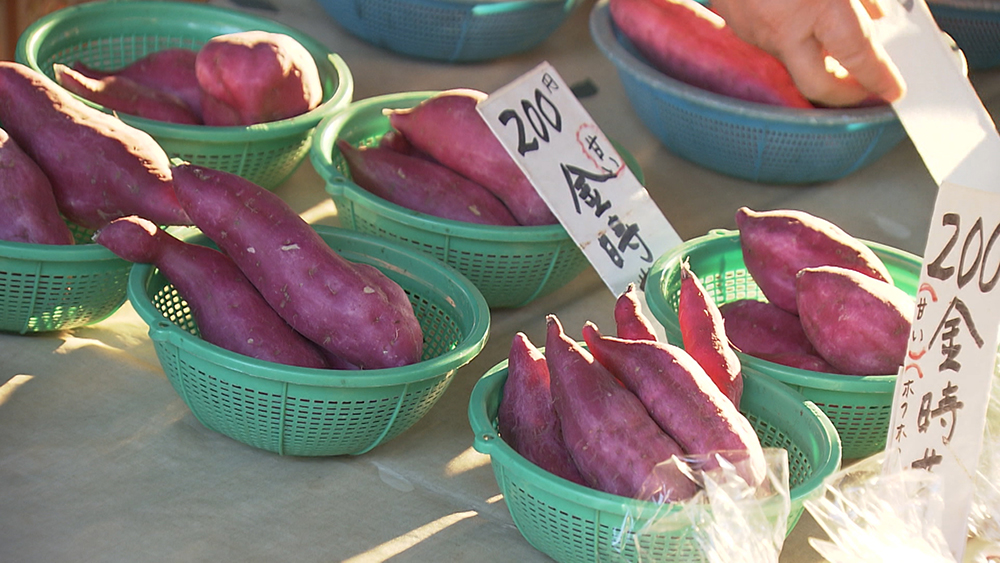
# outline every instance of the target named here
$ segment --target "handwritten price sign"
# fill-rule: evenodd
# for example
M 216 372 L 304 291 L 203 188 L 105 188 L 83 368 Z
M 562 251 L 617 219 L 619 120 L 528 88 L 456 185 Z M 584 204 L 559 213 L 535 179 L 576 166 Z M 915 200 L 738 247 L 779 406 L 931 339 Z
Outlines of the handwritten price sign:
M 876 21 L 874 37 L 883 44 L 907 82 L 908 94 L 893 106 L 933 178 L 940 186 L 930 224 L 907 355 L 898 376 L 886 452 L 902 466 L 939 473 L 944 491 L 944 535 L 958 561 L 965 550 L 969 517 L 997 351 L 1000 320 L 1000 218 L 1000 138 L 992 120 L 960 68 L 923 0 L 885 3 L 886 16 Z
M 618 153 L 555 70 L 547 63 L 542 63 L 515 81 L 495 92 L 478 105 L 478 110 L 495 134 L 531 181 L 543 199 L 613 293 L 618 296 L 632 282 L 642 290 L 651 265 L 661 255 L 682 241 Z

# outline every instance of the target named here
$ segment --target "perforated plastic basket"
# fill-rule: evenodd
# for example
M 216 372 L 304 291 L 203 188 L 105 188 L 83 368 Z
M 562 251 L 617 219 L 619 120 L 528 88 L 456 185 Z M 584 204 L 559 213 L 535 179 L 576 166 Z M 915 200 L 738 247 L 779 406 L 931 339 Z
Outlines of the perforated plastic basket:
M 890 106 L 852 109 L 794 109 L 749 102 L 707 91 L 674 79 L 653 68 L 617 29 L 610 17 L 607 0 L 600 0 L 593 8 L 589 19 L 591 35 L 601 51 L 615 66 L 631 105 L 644 124 L 672 152 L 703 167 L 728 175 L 755 182 L 783 184 L 809 184 L 841 178 L 877 160 L 905 138 L 905 132 Z
M 938 0 L 926 2 L 939 27 L 950 36 L 965 55 L 970 69 L 983 70 L 1000 66 L 1000 4 L 989 0 Z
M 474 434 L 474 449 L 489 455 L 498 485 L 517 528 L 531 545 L 559 562 L 638 561 L 653 563 L 685 563 L 706 561 L 687 519 L 676 512 L 661 511 L 657 516 L 655 531 L 620 537 L 627 516 L 638 516 L 631 529 L 642 530 L 647 522 L 642 516 L 656 514 L 655 505 L 590 489 L 555 476 L 528 461 L 506 444 L 498 433 L 496 419 L 507 375 L 507 361 L 502 361 L 487 372 L 474 387 L 470 400 L 469 417 Z M 763 374 L 753 373 L 746 377 L 740 409 L 752 423 L 764 447 L 783 448 L 788 452 L 790 497 L 789 532 L 802 514 L 805 500 L 822 494 L 823 480 L 840 468 L 841 454 L 839 438 L 830 421 L 817 407 L 789 388 Z
M 526 51 L 542 42 L 563 23 L 573 9 L 579 4 L 579 0 L 509 0 L 476 2 L 472 0 L 318 0 L 332 18 L 352 34 L 374 45 L 408 56 L 450 62 L 468 62 L 489 60 Z
M 341 138 L 357 146 L 372 144 L 391 128 L 387 117 L 382 114 L 382 108 L 406 108 L 414 106 L 436 92 L 410 92 L 379 96 L 357 101 L 336 114 L 323 120 L 317 128 L 310 156 L 313 166 L 325 181 L 325 188 L 336 204 L 339 219 L 344 227 L 405 243 L 454 267 L 471 280 L 483 294 L 491 307 L 504 308 L 522 306 L 565 285 L 590 265 L 562 225 L 508 227 L 480 225 L 444 219 L 409 210 L 373 195 L 350 180 L 348 168 L 335 144 Z M 641 172 L 629 154 L 620 151 L 634 174 L 642 181 Z
M 184 300 L 154 266 L 135 264 L 128 281 L 128 298 L 139 315 L 149 326 L 149 333 L 162 367 L 174 388 L 202 425 L 245 444 L 282 455 L 303 456 L 361 455 L 404 432 L 424 416 L 447 390 L 457 370 L 472 360 L 483 348 L 490 328 L 489 310 L 481 294 L 462 276 L 449 267 L 395 245 L 365 235 L 331 227 L 315 227 L 328 244 L 348 260 L 374 265 L 406 291 L 424 332 L 424 354 L 421 362 L 404 367 L 354 371 L 326 370 L 294 367 L 261 361 L 219 348 L 202 340 Z M 201 234 L 184 237 L 191 242 L 210 244 Z
M 77 245 L 47 245 L 0 241 L 0 331 L 21 334 L 54 331 L 79 327 L 99 322 L 114 313 L 126 301 L 126 287 L 131 265 L 90 240 L 93 231 L 71 226 Z
M 216 6 L 187 2 L 144 1 L 140 2 L 100 1 L 70 6 L 43 16 L 28 27 L 18 39 L 15 60 L 53 78 L 52 63 L 70 64 L 78 60 L 96 69 L 114 70 L 150 53 L 170 48 L 197 49 L 214 36 L 248 30 L 261 30 L 289 35 L 309 50 L 317 64 L 323 84 L 323 101 L 320 106 L 304 114 L 283 120 L 244 127 L 215 127 L 167 123 L 119 113 L 121 120 L 153 136 L 169 155 L 196 164 L 240 175 L 267 189 L 273 189 L 289 177 L 307 155 L 313 130 L 321 118 L 350 103 L 353 93 L 353 78 L 345 62 L 317 41 L 301 32 L 272 20 Z M 86 102 L 105 111 L 101 105 Z
M 861 458 L 883 450 L 887 439 L 896 375 L 872 376 L 854 376 L 823 373 L 793 368 L 738 353 L 744 373 L 763 373 L 789 385 L 818 406 L 831 420 L 841 437 L 844 459 Z M 645 294 L 651 314 L 663 325 L 668 338 L 673 342 L 681 344 L 681 337 L 676 310 L 680 284 L 680 264 L 685 258 L 716 304 L 721 304 L 745 298 L 766 300 L 745 268 L 738 231 L 716 230 L 686 242 L 660 257 L 651 268 Z M 866 242 L 886 265 L 896 286 L 915 297 L 922 260 L 913 254 L 873 242 Z

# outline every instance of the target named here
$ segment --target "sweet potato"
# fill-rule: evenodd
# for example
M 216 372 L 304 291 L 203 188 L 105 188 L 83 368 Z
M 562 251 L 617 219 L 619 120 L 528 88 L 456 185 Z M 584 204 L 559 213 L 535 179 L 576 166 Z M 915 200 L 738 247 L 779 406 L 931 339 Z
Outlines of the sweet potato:
M 379 197 L 406 208 L 442 218 L 476 224 L 514 226 L 518 225 L 516 219 L 497 197 L 481 186 L 443 166 L 427 159 L 409 155 L 379 146 L 355 147 L 341 138 L 337 143 L 337 147 L 347 162 L 352 180 L 359 186 Z
M 333 250 L 322 237 L 277 195 L 235 174 L 190 164 L 174 166 L 175 191 L 197 226 L 231 257 L 273 308 L 296 330 L 325 349 L 362 369 L 397 367 L 418 362 L 422 354 L 422 330 L 403 288 L 372 266 L 352 263 Z
M 94 69 L 77 60 L 71 65 L 73 69 L 91 78 L 103 78 L 109 76 L 118 76 L 130 79 L 143 86 L 180 97 L 201 121 L 201 103 L 202 91 L 197 79 L 195 68 L 197 50 L 185 48 L 168 48 L 150 53 L 120 68 L 107 71 Z
M 204 93 L 225 107 L 232 108 L 240 123 L 228 123 L 229 118 L 217 119 L 216 106 L 210 106 L 203 95 L 203 117 L 206 125 L 249 125 L 286 119 L 308 112 L 322 102 L 323 91 L 322 82 L 316 62 L 309 51 L 294 38 L 285 34 L 254 30 L 223 34 L 212 38 L 199 49 L 195 62 L 196 77 Z
M 169 157 L 150 135 L 82 102 L 42 74 L 25 65 L 9 61 L 0 61 L 0 120 L 9 134 L 39 166 L 50 180 L 60 210 L 67 219 L 81 226 L 96 229 L 119 217 L 137 214 L 160 225 L 188 225 L 190 220 L 173 191 Z
M 516 451 L 533 463 L 551 473 L 578 484 L 586 486 L 586 482 L 576 466 L 563 440 L 560 422 L 553 406 L 550 385 L 550 377 L 545 356 L 528 338 L 524 333 L 519 332 L 513 338 L 508 357 L 508 374 L 504 387 L 503 398 L 498 410 L 498 429 L 502 438 Z
M 75 243 L 73 234 L 60 215 L 50 182 L 38 165 L 21 149 L 5 130 L 0 129 L 0 181 L 0 240 L 29 243 L 70 245 Z
M 877 280 L 849 269 L 831 266 L 802 269 L 797 276 L 797 294 L 800 317 L 804 330 L 820 356 L 844 374 L 855 375 L 894 375 L 905 359 L 915 302 L 906 292 L 885 281 Z
M 642 311 L 639 295 L 635 284 L 630 283 L 626 289 L 616 300 L 613 313 L 616 324 L 616 332 L 619 338 L 638 340 L 658 340 L 657 335 L 651 322 Z
M 496 195 L 508 208 L 521 225 L 531 226 L 557 223 L 557 220 L 530 181 L 494 134 L 476 109 L 476 105 L 487 97 L 485 93 L 470 89 L 452 89 L 435 94 L 412 108 L 386 110 L 392 127 L 401 132 L 413 146 L 426 153 L 445 166 L 485 187 Z
M 609 6 L 611 18 L 621 32 L 654 68 L 675 79 L 719 94 L 764 104 L 796 108 L 810 108 L 815 107 L 799 91 L 785 66 L 775 57 L 762 49 L 739 38 L 720 16 L 695 0 L 611 0 Z
M 759 357 L 763 354 L 816 354 L 815 350 L 805 333 L 799 317 L 769 302 L 747 298 L 725 303 L 719 306 L 730 342 L 740 351 L 752 356 Z
M 127 77 L 114 75 L 101 78 L 91 78 L 65 65 L 57 63 L 52 67 L 57 82 L 69 91 L 79 96 L 116 112 L 164 122 L 193 125 L 201 124 L 201 120 L 187 104 L 178 96 L 145 86 Z
M 324 368 L 329 367 L 319 347 L 292 329 L 269 305 L 232 260 L 218 250 L 180 240 L 147 220 L 131 216 L 114 220 L 94 234 L 94 240 L 128 262 L 154 264 L 186 301 L 203 339 L 222 348 L 260 360 L 301 367 Z
M 822 266 L 837 266 L 851 269 L 880 280 L 891 282 L 891 275 L 879 257 L 866 245 L 829 221 L 802 211 L 784 209 L 758 212 L 742 206 L 736 213 L 735 217 L 745 265 L 752 278 L 769 301 L 789 312 L 797 313 L 795 291 L 796 275 L 802 268 Z
M 545 354 L 550 373 L 553 404 L 561 423 L 564 440 L 580 472 L 592 487 L 609 493 L 636 498 L 649 486 L 648 480 L 658 464 L 674 458 L 681 459 L 684 455 L 682 448 L 653 421 L 643 404 L 634 394 L 619 384 L 607 369 L 597 362 L 589 352 L 567 336 L 557 318 L 548 315 Z M 697 492 L 697 485 L 675 467 L 672 471 L 658 472 L 664 481 L 663 499 L 669 502 L 685 500 Z
M 643 340 L 628 340 L 602 335 L 594 324 L 587 322 L 583 328 L 583 338 L 595 358 L 638 397 L 656 423 L 680 445 L 687 454 L 700 456 L 717 453 L 736 465 L 738 472 L 751 487 L 763 482 L 766 472 L 766 463 L 759 439 L 750 423 L 718 388 L 698 362 L 683 349 L 666 343 Z M 706 460 L 705 469 L 718 467 L 718 459 Z
M 685 260 L 680 264 L 681 284 L 678 302 L 678 322 L 682 338 L 683 347 L 700 365 L 722 392 L 737 408 L 740 404 L 743 389 L 742 368 L 739 358 L 730 343 L 722 315 L 717 305 L 708 295 L 704 287 Z

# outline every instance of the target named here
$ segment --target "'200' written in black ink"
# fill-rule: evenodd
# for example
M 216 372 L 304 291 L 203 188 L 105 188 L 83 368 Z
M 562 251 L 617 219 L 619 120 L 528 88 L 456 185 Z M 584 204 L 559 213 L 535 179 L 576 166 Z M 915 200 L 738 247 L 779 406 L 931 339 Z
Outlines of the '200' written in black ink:
M 499 121 L 506 126 L 512 119 L 517 127 L 518 143 L 517 150 L 521 156 L 540 148 L 539 140 L 547 143 L 550 139 L 549 127 L 557 133 L 562 131 L 562 117 L 557 107 L 541 90 L 536 88 L 534 92 L 534 103 L 526 99 L 521 99 L 521 106 L 524 116 L 512 109 L 505 109 L 498 116 Z M 525 120 L 535 134 L 530 137 L 526 126 Z
M 958 258 L 957 273 L 957 285 L 961 289 L 977 277 L 979 290 L 983 293 L 988 293 L 994 289 L 1000 279 L 1000 264 L 997 265 L 990 278 L 986 279 L 986 263 L 990 261 L 991 253 L 1000 235 L 1000 225 L 995 226 L 988 240 L 984 241 L 983 219 L 979 217 L 966 235 L 961 252 Z M 927 276 L 945 281 L 956 275 L 956 267 L 953 263 L 953 257 L 949 263 L 950 256 L 960 237 L 961 231 L 961 217 L 956 213 L 947 213 L 942 216 L 942 225 L 954 227 L 954 232 L 935 259 L 927 265 Z

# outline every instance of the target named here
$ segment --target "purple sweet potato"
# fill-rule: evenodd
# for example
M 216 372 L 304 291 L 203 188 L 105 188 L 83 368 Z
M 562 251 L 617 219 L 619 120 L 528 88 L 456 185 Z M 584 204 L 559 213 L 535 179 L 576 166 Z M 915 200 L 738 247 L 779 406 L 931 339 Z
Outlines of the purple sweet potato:
M 592 322 L 583 326 L 583 337 L 594 358 L 638 397 L 656 423 L 690 455 L 706 455 L 717 453 L 736 465 L 740 474 L 749 485 L 755 486 L 763 481 L 766 471 L 766 462 L 759 439 L 750 423 L 716 385 L 697 361 L 683 349 L 666 343 L 643 340 L 626 340 L 601 334 Z M 718 460 L 709 458 L 704 467 L 709 470 L 718 466 Z
M 739 351 L 758 358 L 762 354 L 815 354 L 815 349 L 808 339 L 797 316 L 769 302 L 747 298 L 721 304 L 719 308 L 724 320 L 726 332 L 731 342 Z
M 789 312 L 797 313 L 795 293 L 796 275 L 802 268 L 822 266 L 837 266 L 847 268 L 884 281 L 891 282 L 890 273 L 880 259 L 869 247 L 829 221 L 802 211 L 792 210 L 778 210 L 758 212 L 742 206 L 735 215 L 745 267 L 769 301 Z
M 412 108 L 385 110 L 393 128 L 401 132 L 413 146 L 426 153 L 445 166 L 485 187 L 496 195 L 509 209 L 520 224 L 528 226 L 555 224 L 557 220 L 530 181 L 493 133 L 475 106 L 487 97 L 485 93 L 470 89 L 451 89 L 436 94 Z
M 915 302 L 906 292 L 885 281 L 877 280 L 849 269 L 832 266 L 805 268 L 798 273 L 796 285 L 800 317 L 804 330 L 820 356 L 842 373 L 852 375 L 894 375 L 905 359 Z
M 553 403 L 562 426 L 563 438 L 578 468 L 591 487 L 608 493 L 637 498 L 651 486 L 648 482 L 658 464 L 675 458 L 682 459 L 684 455 L 682 448 L 656 424 L 638 398 L 615 380 L 614 376 L 585 349 L 567 336 L 557 318 L 550 314 L 547 318 L 547 330 L 545 354 L 550 374 Z M 656 471 L 664 482 L 663 498 L 668 502 L 682 501 L 694 495 L 698 486 L 675 467 L 668 471 Z
M 69 91 L 81 97 L 118 113 L 132 115 L 158 121 L 190 125 L 199 125 L 202 121 L 187 104 L 178 96 L 145 86 L 127 77 L 114 75 L 101 78 L 91 78 L 65 65 L 55 63 L 52 68 L 57 82 Z
M 552 403 L 549 371 L 545 356 L 524 334 L 519 332 L 513 338 L 508 357 L 508 373 L 504 388 L 503 398 L 498 410 L 498 429 L 502 438 L 516 451 L 528 460 L 549 472 L 575 483 L 586 486 L 586 482 L 576 466 L 563 440 L 560 422 Z
M 325 349 L 362 369 L 398 367 L 418 362 L 422 355 L 422 329 L 404 290 L 373 266 L 352 263 L 333 250 L 318 233 L 277 195 L 235 174 L 190 164 L 181 164 L 173 168 L 176 193 L 198 227 L 231 257 L 273 308 L 296 330 Z
M 741 363 L 729 340 L 722 314 L 714 301 L 707 293 L 704 287 L 685 260 L 680 264 L 681 284 L 678 302 L 678 321 L 684 349 L 694 358 L 723 393 L 735 406 L 739 407 L 743 389 L 742 370 Z
M 613 313 L 616 324 L 616 333 L 620 338 L 638 340 L 658 340 L 657 335 L 651 322 L 642 311 L 639 295 L 635 284 L 630 283 L 626 289 L 616 300 Z
M 230 117 L 216 119 L 213 107 L 203 101 L 203 118 L 207 125 L 249 125 L 280 120 L 303 114 L 318 106 L 322 101 L 323 91 L 322 82 L 316 62 L 309 51 L 294 38 L 285 34 L 253 30 L 229 33 L 213 37 L 199 49 L 195 63 L 196 76 L 203 92 L 223 106 L 233 109 L 240 123 L 228 123 Z
M 118 76 L 130 79 L 146 87 L 177 96 L 201 119 L 201 103 L 202 91 L 197 79 L 195 68 L 197 53 L 195 49 L 179 48 L 169 48 L 150 53 L 120 68 L 108 71 L 97 70 L 78 61 L 71 65 L 74 70 L 92 78 L 103 78 L 109 76 Z
M 186 301 L 203 339 L 222 348 L 260 360 L 302 367 L 327 368 L 328 364 L 319 347 L 292 329 L 271 307 L 231 259 L 218 250 L 180 240 L 147 220 L 131 216 L 114 220 L 95 233 L 94 240 L 128 262 L 154 264 Z
M 0 178 L 0 240 L 25 243 L 70 245 L 75 243 L 73 234 L 60 215 L 50 182 L 38 165 L 21 149 L 5 130 L 0 129 Z
M 50 180 L 60 212 L 72 222 L 95 230 L 120 216 L 138 215 L 161 225 L 188 225 L 190 219 L 178 201 L 173 189 L 169 157 L 151 136 L 77 99 L 46 76 L 20 63 L 0 60 L 0 120 L 9 134 L 38 165 Z
M 352 180 L 359 186 L 377 196 L 408 209 L 447 219 L 485 225 L 518 226 L 517 221 L 500 200 L 488 190 L 444 166 L 423 158 L 412 156 L 379 146 L 355 147 L 341 138 L 337 143 L 337 147 L 347 162 Z
M 610 15 L 615 24 L 654 68 L 673 78 L 716 93 L 759 103 L 796 108 L 811 108 L 815 107 L 799 91 L 786 68 L 776 57 L 738 37 L 720 16 L 695 0 L 611 0 L 609 4 Z

